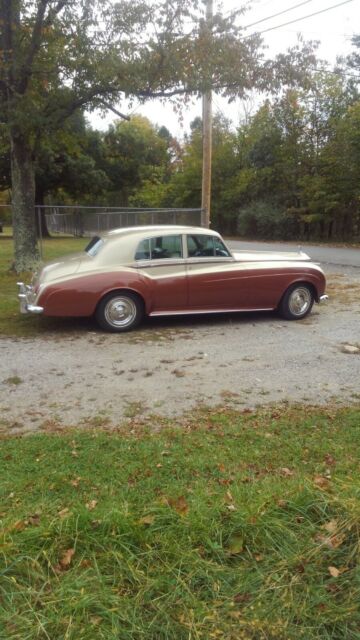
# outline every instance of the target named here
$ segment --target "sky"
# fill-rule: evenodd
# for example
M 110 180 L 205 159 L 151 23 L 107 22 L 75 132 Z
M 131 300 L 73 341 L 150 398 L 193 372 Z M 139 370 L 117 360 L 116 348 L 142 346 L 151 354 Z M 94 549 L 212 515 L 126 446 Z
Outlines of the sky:
M 335 63 L 337 56 L 348 54 L 351 50 L 351 37 L 356 33 L 360 33 L 360 0 L 352 0 L 343 5 L 326 11 L 322 11 L 338 4 L 345 0 L 254 0 L 247 3 L 234 0 L 223 0 L 221 4 L 214 0 L 214 12 L 218 6 L 224 15 L 244 4 L 248 4 L 248 9 L 241 19 L 244 26 L 260 21 L 260 23 L 249 28 L 246 33 L 270 29 L 262 35 L 270 57 L 284 51 L 289 47 L 296 44 L 299 33 L 307 40 L 316 40 L 320 42 L 317 54 L 319 58 L 328 60 L 330 64 Z M 189 130 L 190 122 L 196 117 L 201 115 L 201 99 L 193 102 L 189 108 L 183 110 L 183 125 L 180 124 L 178 116 L 174 113 L 170 104 L 164 105 L 158 101 L 153 101 L 143 105 L 135 105 L 128 111 L 125 104 L 119 105 L 119 110 L 129 115 L 140 114 L 146 116 L 155 124 L 160 126 L 165 125 L 175 137 L 182 138 Z M 244 113 L 244 104 L 239 99 L 230 105 L 222 98 L 213 96 L 213 114 L 220 113 L 231 119 L 236 127 Z M 108 125 L 117 118 L 110 111 L 104 119 L 97 113 L 89 115 L 89 122 L 94 128 L 107 129 Z M 279 15 L 274 15 L 301 4 L 303 5 Z M 320 14 L 300 20 L 298 19 L 320 11 Z M 248 104 L 255 106 L 256 97 Z M 293 20 L 299 21 L 292 24 L 283 25 Z

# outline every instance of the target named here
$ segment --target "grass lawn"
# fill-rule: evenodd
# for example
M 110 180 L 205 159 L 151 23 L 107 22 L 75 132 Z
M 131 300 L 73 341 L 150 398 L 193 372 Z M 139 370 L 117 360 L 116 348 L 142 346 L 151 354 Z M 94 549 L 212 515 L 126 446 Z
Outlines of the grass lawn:
M 349 640 L 360 638 L 360 575 L 356 563 L 359 553 L 360 527 L 360 410 L 355 408 L 333 412 L 299 407 L 236 413 L 228 411 L 203 412 L 180 428 L 176 423 L 162 424 L 158 433 L 156 417 L 141 425 L 135 422 L 116 432 L 93 430 L 40 434 L 20 439 L 2 439 L 0 445 L 1 536 L 0 541 L 0 637 L 9 640 L 127 640 L 264 639 Z
M 22 279 L 26 284 L 31 281 L 31 273 L 16 274 L 11 271 L 11 267 L 13 259 L 13 243 L 9 227 L 4 227 L 4 233 L 0 235 L 0 335 L 24 336 L 41 335 L 43 327 L 54 327 L 61 326 L 61 320 L 24 316 L 20 314 L 16 282 Z M 43 241 L 43 260 L 48 261 L 66 254 L 83 250 L 88 242 L 86 238 L 59 237 L 58 236 Z

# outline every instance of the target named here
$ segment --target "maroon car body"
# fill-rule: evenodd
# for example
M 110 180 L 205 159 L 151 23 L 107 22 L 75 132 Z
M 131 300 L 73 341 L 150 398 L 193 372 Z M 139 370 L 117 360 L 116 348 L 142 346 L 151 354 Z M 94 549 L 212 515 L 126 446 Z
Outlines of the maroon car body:
M 20 308 L 23 313 L 41 313 L 46 316 L 95 316 L 101 326 L 107 330 L 124 331 L 135 327 L 146 314 L 151 316 L 199 313 L 272 310 L 277 309 L 288 319 L 301 319 L 309 313 L 314 302 L 325 300 L 325 277 L 323 271 L 302 252 L 275 253 L 269 252 L 231 252 L 218 233 L 204 228 L 172 226 L 150 226 L 114 230 L 93 238 L 84 251 L 47 264 L 35 275 L 31 286 L 19 283 Z

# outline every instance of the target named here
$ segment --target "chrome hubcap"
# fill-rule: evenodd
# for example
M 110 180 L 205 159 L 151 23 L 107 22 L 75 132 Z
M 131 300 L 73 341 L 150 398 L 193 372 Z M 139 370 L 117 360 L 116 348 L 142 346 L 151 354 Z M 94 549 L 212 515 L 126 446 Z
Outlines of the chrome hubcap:
M 136 317 L 137 311 L 134 301 L 130 298 L 119 296 L 111 299 L 107 304 L 104 311 L 105 318 L 110 325 L 114 327 L 124 327 L 130 325 Z
M 294 290 L 291 294 L 289 300 L 289 308 L 292 314 L 296 316 L 301 316 L 305 314 L 308 310 L 310 306 L 312 301 L 312 297 L 310 292 L 308 288 L 304 287 L 299 287 Z

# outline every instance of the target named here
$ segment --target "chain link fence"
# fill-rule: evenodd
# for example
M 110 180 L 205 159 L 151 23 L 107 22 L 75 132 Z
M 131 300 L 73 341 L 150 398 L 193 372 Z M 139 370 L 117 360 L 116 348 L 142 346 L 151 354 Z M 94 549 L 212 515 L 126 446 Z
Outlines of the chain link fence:
M 43 206 L 45 207 L 37 207 L 37 213 L 40 219 L 44 214 L 49 232 L 78 236 L 89 236 L 115 228 L 164 224 L 177 225 L 188 225 L 201 226 L 201 209 L 176 209 L 122 208 L 89 207 Z

